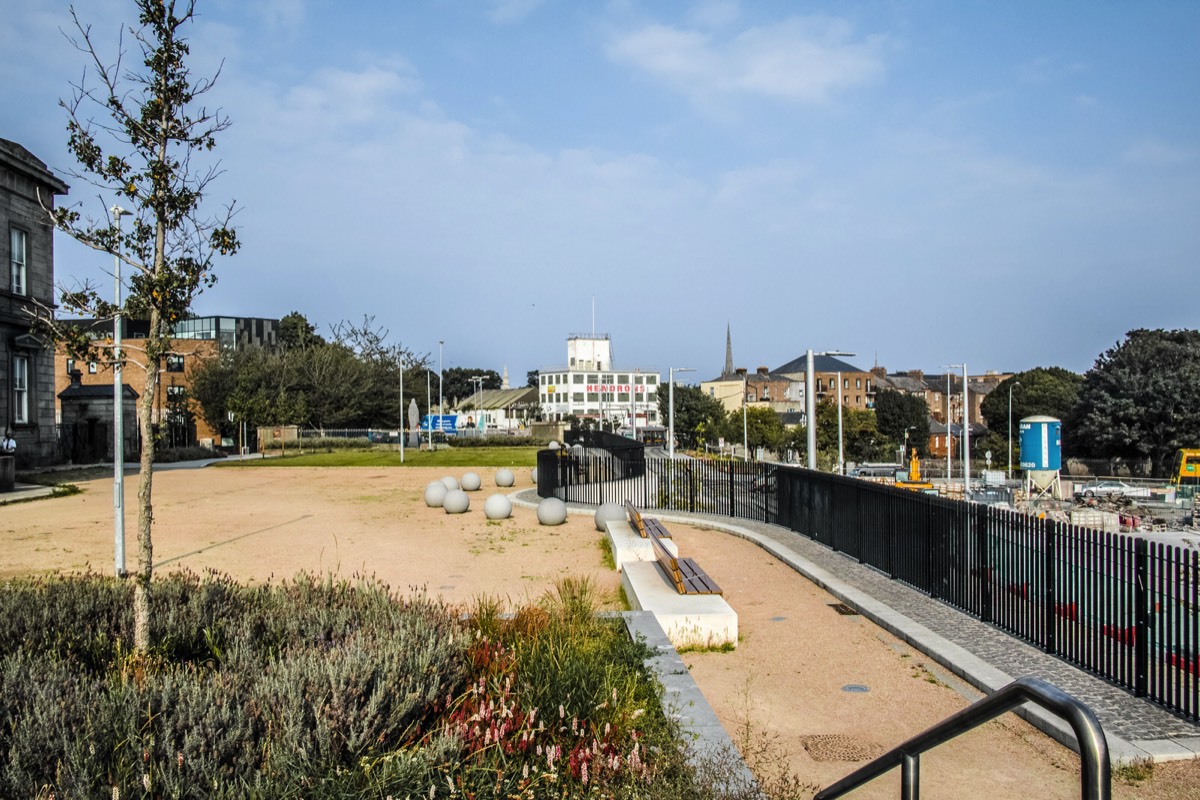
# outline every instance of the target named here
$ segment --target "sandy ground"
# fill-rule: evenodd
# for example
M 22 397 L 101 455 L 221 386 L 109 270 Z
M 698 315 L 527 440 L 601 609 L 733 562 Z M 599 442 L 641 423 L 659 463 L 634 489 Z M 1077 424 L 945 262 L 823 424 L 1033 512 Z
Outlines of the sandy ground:
M 251 582 L 303 572 L 374 575 L 398 590 L 421 589 L 462 604 L 484 595 L 505 598 L 514 605 L 539 596 L 562 577 L 586 575 L 616 603 L 619 576 L 604 565 L 600 536 L 589 517 L 572 515 L 563 527 L 540 527 L 532 510 L 515 508 L 512 519 L 490 523 L 482 514 L 483 501 L 494 489 L 492 469 L 477 469 L 485 484 L 466 515 L 449 515 L 423 505 L 424 485 L 446 474 L 462 475 L 466 469 L 331 469 L 222 467 L 159 472 L 155 477 L 155 564 L 158 571 L 213 569 Z M 741 640 L 735 652 L 684 654 L 694 678 L 736 741 L 766 753 L 764 763 L 788 766 L 809 783 L 825 786 L 854 769 L 860 758 L 886 750 L 967 705 L 977 694 L 862 617 L 838 615 L 832 598 L 752 544 L 721 533 L 671 525 L 682 552 L 695 558 L 719 582 L 739 616 Z M 1010 714 L 925 755 L 921 763 L 923 797 L 1079 797 L 1077 757 Z M 0 578 L 40 572 L 113 571 L 113 532 L 111 480 L 82 483 L 83 494 L 0 507 Z M 1114 796 L 1124 798 L 1200 798 L 1200 769 L 1194 762 L 1156 766 L 1153 778 L 1137 787 L 1114 781 Z M 136 565 L 136 478 L 126 480 L 128 566 Z M 884 776 L 854 797 L 897 797 L 899 776 Z M 518 489 L 530 486 L 528 470 L 517 470 Z M 851 684 L 868 691 L 844 691 Z

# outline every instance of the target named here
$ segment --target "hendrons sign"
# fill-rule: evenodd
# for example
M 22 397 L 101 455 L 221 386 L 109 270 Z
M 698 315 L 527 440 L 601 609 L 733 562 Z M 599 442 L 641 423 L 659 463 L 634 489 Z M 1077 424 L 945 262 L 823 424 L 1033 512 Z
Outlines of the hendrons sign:
M 615 393 L 620 392 L 627 393 L 635 391 L 641 393 L 645 387 L 641 385 L 634 386 L 629 384 L 589 384 L 585 387 L 587 392 L 598 392 Z

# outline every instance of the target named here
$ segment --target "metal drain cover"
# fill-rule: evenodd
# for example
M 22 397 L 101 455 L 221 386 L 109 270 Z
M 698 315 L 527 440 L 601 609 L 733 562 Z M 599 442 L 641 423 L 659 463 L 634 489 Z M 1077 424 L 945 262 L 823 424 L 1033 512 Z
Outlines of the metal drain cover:
M 770 621 L 777 622 L 783 621 L 787 619 L 787 617 L 783 616 L 775 616 L 770 619 Z
M 841 687 L 842 692 L 855 693 L 866 693 L 870 691 L 869 687 L 865 685 L 855 684 L 849 684 Z
M 873 742 L 855 737 L 841 734 L 808 735 L 801 739 L 802 745 L 814 761 L 866 761 L 883 754 L 883 748 Z
M 854 616 L 859 615 L 857 611 L 843 603 L 834 603 L 828 605 L 841 615 L 850 616 Z

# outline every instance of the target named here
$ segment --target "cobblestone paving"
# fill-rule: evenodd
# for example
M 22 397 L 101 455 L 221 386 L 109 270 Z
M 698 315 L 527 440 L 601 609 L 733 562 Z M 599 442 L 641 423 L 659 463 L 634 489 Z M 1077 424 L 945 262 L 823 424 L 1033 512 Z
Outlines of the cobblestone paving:
M 843 582 L 895 610 L 1013 677 L 1036 677 L 1052 683 L 1086 703 L 1094 712 L 1106 731 L 1127 740 L 1158 740 L 1176 738 L 1200 737 L 1200 727 L 1143 698 L 1137 698 L 1127 691 L 1074 666 L 969 615 L 955 609 L 821 544 L 776 525 L 748 520 L 672 511 L 669 516 L 705 520 L 750 530 L 790 549 Z M 521 498 L 536 505 L 537 492 L 529 491 Z M 590 508 L 572 502 L 571 507 Z

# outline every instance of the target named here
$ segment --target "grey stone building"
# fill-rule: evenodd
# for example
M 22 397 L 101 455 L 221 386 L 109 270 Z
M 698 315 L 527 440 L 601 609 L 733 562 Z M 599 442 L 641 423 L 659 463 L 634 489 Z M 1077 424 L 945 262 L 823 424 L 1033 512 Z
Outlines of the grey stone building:
M 55 362 L 52 344 L 32 334 L 31 328 L 36 302 L 52 308 L 54 300 L 53 231 L 44 206 L 53 207 L 55 196 L 67 194 L 68 186 L 49 171 L 44 163 L 19 144 L 0 138 L 0 248 L 6 268 L 0 286 L 0 425 L 10 429 L 17 443 L 17 465 L 48 463 L 57 457 L 57 440 L 55 420 Z

